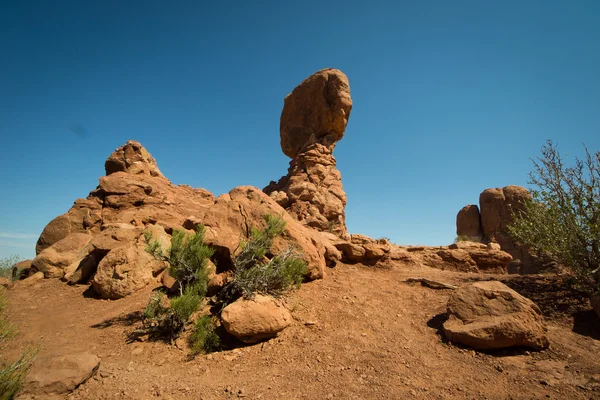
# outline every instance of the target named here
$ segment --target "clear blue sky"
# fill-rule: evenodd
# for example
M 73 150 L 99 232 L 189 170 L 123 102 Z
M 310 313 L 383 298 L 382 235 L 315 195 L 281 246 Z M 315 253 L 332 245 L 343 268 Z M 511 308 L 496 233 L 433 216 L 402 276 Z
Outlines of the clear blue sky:
M 36 1 L 4 1 L 0 18 L 0 174 L 2 185 L 0 200 L 0 258 L 12 254 L 32 258 L 37 237 L 49 220 L 67 211 L 77 197 L 84 197 L 95 188 L 109 153 L 129 139 L 138 140 L 155 156 L 163 173 L 175 183 L 205 188 L 218 195 L 240 185 L 263 186 L 285 174 L 289 161 L 279 147 L 279 118 L 285 95 L 310 74 L 327 66 L 342 69 L 349 77 L 354 106 L 345 136 L 334 151 L 348 197 L 347 220 L 350 231 L 377 237 L 385 236 L 400 244 L 449 244 L 455 237 L 455 215 L 462 206 L 476 202 L 482 189 L 512 184 L 525 185 L 531 161 L 547 138 L 556 141 L 569 156 L 581 154 L 581 142 L 593 150 L 600 150 L 600 2 L 595 0 L 461 1 L 225 1 Z

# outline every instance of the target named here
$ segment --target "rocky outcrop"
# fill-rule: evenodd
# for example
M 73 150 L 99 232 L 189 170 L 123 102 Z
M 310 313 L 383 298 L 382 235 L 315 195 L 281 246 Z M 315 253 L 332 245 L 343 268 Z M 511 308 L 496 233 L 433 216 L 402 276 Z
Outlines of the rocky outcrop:
M 211 288 L 216 291 L 227 279 L 221 274 L 232 268 L 235 254 L 242 239 L 248 239 L 251 227 L 261 228 L 265 226 L 264 216 L 268 214 L 281 216 L 287 223 L 285 233 L 274 241 L 273 252 L 292 246 L 308 264 L 310 280 L 323 277 L 326 264 L 332 265 L 341 258 L 339 251 L 316 231 L 307 228 L 287 213 L 277 202 L 257 188 L 246 186 L 237 188 L 217 198 L 204 189 L 194 189 L 186 185 L 175 186 L 161 174 L 154 159 L 138 142 L 130 141 L 113 153 L 106 162 L 106 176 L 100 178 L 99 186 L 85 199 L 78 199 L 69 211 L 51 221 L 42 233 L 38 242 L 39 253 L 32 262 L 32 271 L 40 271 L 48 278 L 60 278 L 73 284 L 91 282 L 94 290 L 103 298 L 114 299 L 126 296 L 160 278 L 165 265 L 154 260 L 146 251 L 145 234 L 149 234 L 166 249 L 170 244 L 170 236 L 175 229 L 193 230 L 198 223 L 206 226 L 205 242 L 215 249 L 214 261 L 217 265 Z
M 285 98 L 280 123 L 280 133 L 282 152 L 292 158 L 287 174 L 277 182 L 272 182 L 263 190 L 304 225 L 323 232 L 330 232 L 344 239 L 349 239 L 345 219 L 346 194 L 343 190 L 340 173 L 336 167 L 336 161 L 332 153 L 336 144 L 343 136 L 352 106 L 348 79 L 340 70 L 326 69 L 317 72 L 305 80 Z
M 522 346 L 537 349 L 543 349 L 549 346 L 546 326 L 540 310 L 537 305 L 500 282 L 493 281 L 475 283 L 461 287 L 452 293 L 447 305 L 448 319 L 443 325 L 443 332 L 450 341 L 463 344 L 476 349 L 486 350 Z
M 459 238 L 467 238 L 474 241 L 479 241 L 483 238 L 483 234 L 481 226 L 481 221 L 479 209 L 476 205 L 467 205 L 461 209 L 457 215 L 456 222 L 456 233 Z
M 477 208 L 473 205 L 467 206 L 460 210 L 457 216 L 457 236 L 467 236 L 476 241 L 476 222 L 479 218 L 481 229 L 480 240 L 485 243 L 498 243 L 502 250 L 510 254 L 514 258 L 509 267 L 509 273 L 535 273 L 544 267 L 543 261 L 539 258 L 526 246 L 517 244 L 508 233 L 508 227 L 512 221 L 514 213 L 522 211 L 524 201 L 532 197 L 525 188 L 518 186 L 507 186 L 503 188 L 492 188 L 484 190 L 479 196 L 479 210 L 477 215 Z
M 291 323 L 292 317 L 288 310 L 275 299 L 269 296 L 257 295 L 252 299 L 240 299 L 224 308 L 221 315 L 221 320 L 226 331 L 245 343 L 254 343 L 274 337 Z

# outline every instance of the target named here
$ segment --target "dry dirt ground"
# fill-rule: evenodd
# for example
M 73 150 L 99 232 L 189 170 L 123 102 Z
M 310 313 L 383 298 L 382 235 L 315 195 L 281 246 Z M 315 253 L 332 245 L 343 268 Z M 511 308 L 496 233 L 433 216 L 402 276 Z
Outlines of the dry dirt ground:
M 56 280 L 46 280 L 30 285 L 19 284 L 9 292 L 9 317 L 21 330 L 7 356 L 14 357 L 23 346 L 40 346 L 40 354 L 88 351 L 102 358 L 98 375 L 64 398 L 81 399 L 435 399 L 600 399 L 600 321 L 588 308 L 587 300 L 566 294 L 553 279 L 541 277 L 526 278 L 501 276 L 511 286 L 540 304 L 547 317 L 551 347 L 543 352 L 529 352 L 525 349 L 485 353 L 477 352 L 445 342 L 439 331 L 450 290 L 436 290 L 403 281 L 410 277 L 425 277 L 459 285 L 473 280 L 489 279 L 489 275 L 456 273 L 415 266 L 395 265 L 385 268 L 340 265 L 329 271 L 326 279 L 306 284 L 288 298 L 287 303 L 295 318 L 294 323 L 273 340 L 189 359 L 186 351 L 162 342 L 128 341 L 128 334 L 139 325 L 139 313 L 148 301 L 152 287 L 116 302 L 86 297 L 85 286 L 69 286 Z

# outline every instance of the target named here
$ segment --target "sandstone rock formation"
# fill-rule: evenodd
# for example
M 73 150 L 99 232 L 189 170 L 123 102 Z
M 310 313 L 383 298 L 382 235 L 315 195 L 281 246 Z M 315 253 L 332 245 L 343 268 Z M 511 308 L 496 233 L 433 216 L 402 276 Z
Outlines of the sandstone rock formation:
M 283 177 L 277 182 L 272 182 L 263 190 L 297 219 L 305 225 L 323 232 L 331 232 L 344 239 L 349 239 L 345 221 L 346 194 L 343 190 L 340 173 L 336 167 L 336 161 L 332 153 L 336 144 L 343 136 L 352 107 L 348 79 L 341 71 L 333 69 L 324 69 L 307 78 L 285 98 L 280 123 L 280 134 L 282 151 L 292 159 L 287 175 Z
M 479 208 L 475 205 L 467 205 L 461 209 L 457 215 L 456 221 L 457 231 L 457 236 L 475 241 L 479 241 L 483 239 L 483 234 L 481 226 L 481 221 Z
M 475 283 L 461 287 L 452 294 L 447 304 L 448 319 L 443 326 L 443 332 L 450 341 L 460 343 L 476 349 L 497 349 L 518 346 L 531 347 L 535 349 L 543 349 L 549 346 L 546 326 L 539 307 L 530 300 L 520 295 L 500 282 L 493 281 Z
M 87 352 L 62 355 L 54 355 L 43 356 L 36 359 L 32 369 L 27 376 L 25 387 L 25 393 L 38 395 L 61 394 L 72 392 L 80 385 L 84 383 L 96 373 L 100 365 L 100 359 L 96 356 Z
M 71 283 L 92 283 L 92 287 L 101 297 L 112 299 L 123 297 L 158 279 L 165 265 L 152 259 L 145 250 L 146 244 L 145 233 L 149 233 L 167 249 L 170 242 L 170 236 L 175 229 L 194 229 L 198 222 L 206 226 L 206 243 L 216 250 L 214 260 L 220 274 L 232 268 L 232 261 L 241 239 L 247 239 L 252 227 L 261 228 L 265 226 L 264 214 L 281 215 L 287 224 L 283 236 L 274 242 L 275 252 L 292 245 L 308 263 L 310 279 L 322 278 L 326 264 L 332 265 L 341 258 L 339 251 L 317 232 L 305 227 L 293 218 L 271 198 L 257 188 L 245 186 L 237 188 L 216 198 L 205 189 L 194 189 L 186 185 L 175 186 L 161 174 L 154 159 L 138 142 L 130 141 L 113 153 L 105 163 L 107 176 L 102 177 L 97 188 L 85 199 L 78 199 L 69 211 L 51 221 L 41 234 L 36 247 L 38 254 L 32 262 L 32 271 L 43 272 L 46 278 L 60 278 Z
M 499 244 L 502 250 L 510 254 L 514 258 L 508 271 L 514 273 L 535 273 L 542 267 L 542 262 L 530 250 L 527 246 L 519 245 L 509 236 L 507 227 L 512 221 L 512 214 L 521 210 L 523 202 L 531 197 L 530 193 L 524 188 L 519 186 L 507 186 L 503 188 L 492 188 L 484 190 L 479 196 L 479 209 L 474 205 L 467 206 L 460 210 L 457 216 L 457 233 L 458 237 L 465 236 L 477 241 L 477 220 L 479 220 L 481 229 L 480 238 L 484 243 L 495 242 Z
M 350 114 L 352 107 L 349 84 L 346 75 L 337 69 L 324 69 L 317 72 L 306 79 L 289 94 L 285 97 L 280 123 L 280 134 L 282 151 L 290 158 L 294 158 L 303 151 L 306 146 L 315 143 L 320 143 L 327 147 L 333 147 L 343 136 Z
M 408 262 L 418 265 L 424 265 L 437 269 L 466 272 L 473 272 L 503 274 L 507 273 L 508 264 L 512 261 L 512 256 L 493 245 L 464 241 L 447 246 L 438 246 L 434 247 L 420 246 L 411 246 L 404 248 L 408 253 Z
M 271 297 L 261 295 L 257 295 L 252 299 L 240 299 L 224 308 L 221 315 L 221 320 L 226 331 L 246 343 L 255 343 L 275 336 L 292 322 L 292 317 L 288 310 L 275 299 Z

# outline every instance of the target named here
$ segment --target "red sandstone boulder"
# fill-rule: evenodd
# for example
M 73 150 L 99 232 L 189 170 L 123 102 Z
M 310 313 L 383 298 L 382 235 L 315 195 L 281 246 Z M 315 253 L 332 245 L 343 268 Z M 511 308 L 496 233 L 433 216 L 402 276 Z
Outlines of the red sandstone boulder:
M 486 281 L 463 286 L 453 292 L 448 302 L 448 319 L 443 326 L 443 332 L 450 341 L 463 344 L 476 349 L 497 349 L 518 346 L 531 347 L 535 349 L 543 349 L 549 346 L 546 326 L 540 310 L 536 304 L 499 282 L 495 281 Z
M 289 311 L 274 298 L 257 294 L 253 299 L 240 299 L 224 308 L 221 315 L 223 326 L 226 331 L 245 343 L 255 343 L 275 336 L 292 322 L 292 317 Z
M 36 256 L 32 262 L 32 268 L 36 271 L 43 272 L 46 278 L 61 278 L 65 275 L 66 271 L 76 268 L 79 264 L 88 254 L 86 247 L 92 239 L 92 235 L 85 233 L 75 233 L 64 238 L 55 243 L 51 246 L 45 249 Z

